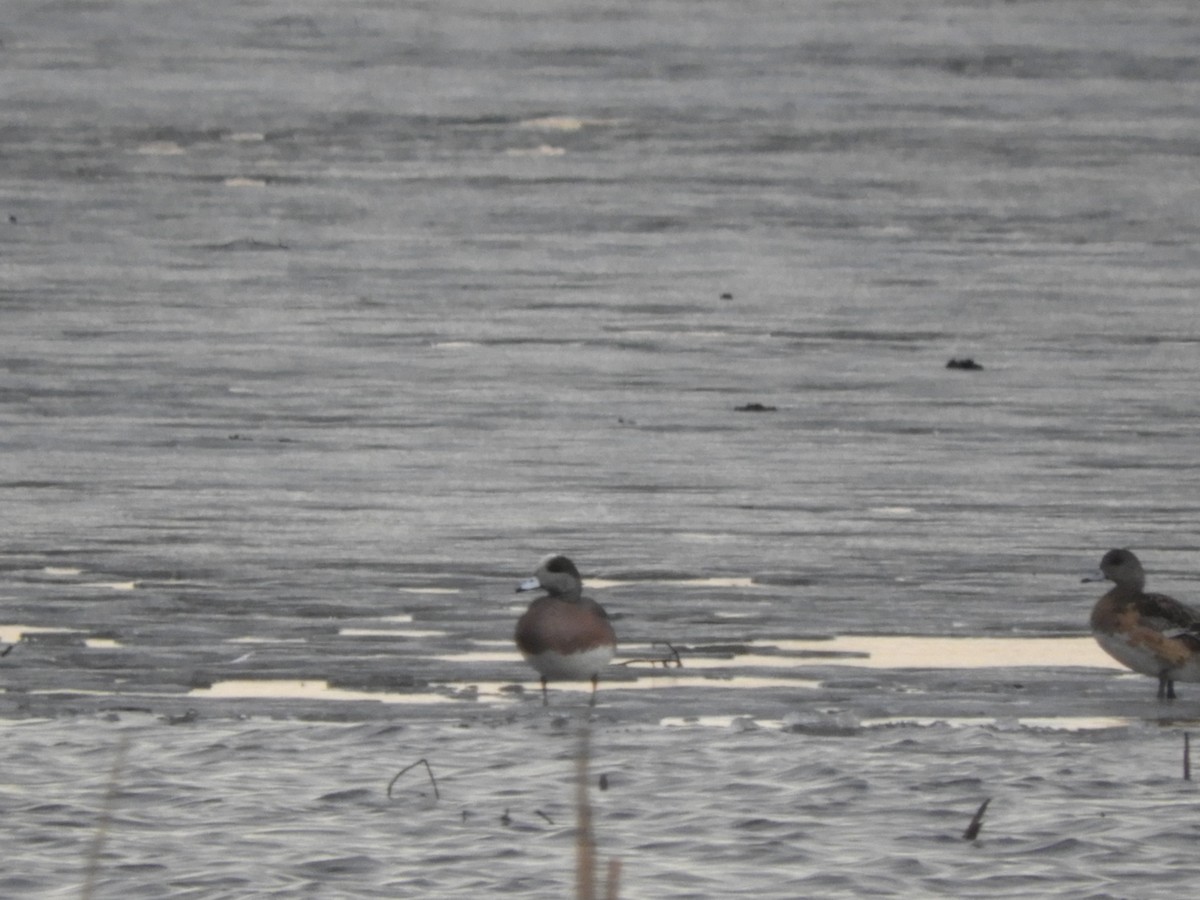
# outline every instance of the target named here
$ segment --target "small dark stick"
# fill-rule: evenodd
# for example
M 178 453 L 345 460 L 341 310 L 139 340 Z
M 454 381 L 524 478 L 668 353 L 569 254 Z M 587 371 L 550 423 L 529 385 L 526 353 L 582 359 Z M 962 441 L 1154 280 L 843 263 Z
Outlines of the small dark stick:
M 985 812 L 988 807 L 991 798 L 986 798 L 979 807 L 962 836 L 963 840 L 975 840 L 978 836 L 980 832 Z
M 417 766 L 424 765 L 426 769 L 434 790 L 435 799 L 440 799 L 440 793 L 431 768 L 425 758 L 422 758 L 398 772 L 389 783 L 387 789 L 387 798 L 391 798 L 394 784 L 406 773 Z
M 1183 776 L 1184 780 L 1191 780 L 1190 749 L 1190 734 L 1184 731 L 1183 770 Z

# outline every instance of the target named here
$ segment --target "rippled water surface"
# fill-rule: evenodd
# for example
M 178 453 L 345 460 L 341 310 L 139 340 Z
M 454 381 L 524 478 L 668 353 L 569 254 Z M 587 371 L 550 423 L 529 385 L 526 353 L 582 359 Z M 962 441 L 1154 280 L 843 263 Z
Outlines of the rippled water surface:
M 0 894 L 65 897 L 110 897 L 570 895 L 577 730 L 589 717 L 580 685 L 552 685 L 549 711 L 508 639 L 523 602 L 511 590 L 551 550 L 572 555 L 622 639 L 591 719 L 592 799 L 601 858 L 621 860 L 621 896 L 1178 896 L 1197 880 L 1194 788 L 1182 776 L 1183 736 L 1200 716 L 1200 685 L 1159 706 L 1152 681 L 1120 671 L 1085 635 L 1096 586 L 1078 583 L 1110 546 L 1135 547 L 1155 588 L 1189 600 L 1200 567 L 1196 294 L 1200 197 L 1200 14 L 1188 3 L 780 2 L 508 3 L 62 2 L 12 0 L 0 25 L 1 503 L 0 728 L 4 728 Z M 415 769 L 385 793 L 395 772 L 424 757 L 437 775 L 441 798 Z M 977 841 L 960 837 L 977 807 L 992 798 Z

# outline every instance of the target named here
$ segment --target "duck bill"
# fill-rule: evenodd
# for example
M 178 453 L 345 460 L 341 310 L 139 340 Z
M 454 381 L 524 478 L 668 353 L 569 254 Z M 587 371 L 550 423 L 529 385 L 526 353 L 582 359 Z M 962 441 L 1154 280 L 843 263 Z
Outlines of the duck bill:
M 1081 583 L 1102 582 L 1107 580 L 1107 576 L 1100 570 L 1099 569 L 1085 576 L 1081 579 Z
M 541 586 L 539 580 L 535 577 L 530 577 L 518 583 L 516 587 L 516 592 L 524 592 L 538 589 Z

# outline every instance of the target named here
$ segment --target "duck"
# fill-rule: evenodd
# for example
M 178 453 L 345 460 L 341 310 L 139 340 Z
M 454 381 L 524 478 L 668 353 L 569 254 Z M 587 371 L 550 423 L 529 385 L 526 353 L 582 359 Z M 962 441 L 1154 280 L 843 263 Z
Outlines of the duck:
M 548 681 L 553 680 L 591 680 L 592 690 L 589 706 L 595 705 L 600 672 L 615 654 L 617 643 L 615 632 L 604 608 L 594 600 L 582 594 L 582 580 L 576 565 L 565 555 L 552 554 L 541 561 L 533 576 L 523 580 L 516 586 L 517 593 L 540 589 L 546 593 L 534 599 L 516 624 L 514 635 L 516 645 L 526 661 L 540 676 L 544 706 L 548 705 Z
M 1102 556 L 1098 573 L 1082 579 L 1086 582 L 1111 581 L 1115 585 L 1095 603 L 1090 618 L 1092 632 L 1100 647 L 1120 663 L 1136 672 L 1158 679 L 1158 700 L 1175 700 L 1175 681 L 1200 682 L 1200 612 L 1168 595 L 1145 592 L 1146 575 L 1138 557 L 1129 549 L 1112 549 Z

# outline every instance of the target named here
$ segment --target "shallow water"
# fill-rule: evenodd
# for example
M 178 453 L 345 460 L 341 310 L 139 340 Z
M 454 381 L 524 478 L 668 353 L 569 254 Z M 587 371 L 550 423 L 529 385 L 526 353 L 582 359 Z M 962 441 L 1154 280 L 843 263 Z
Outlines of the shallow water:
M 621 860 L 623 896 L 981 896 L 1166 896 L 1184 888 L 1193 863 L 1195 788 L 1177 772 L 1179 745 L 1168 729 L 1138 724 L 1068 730 L 997 723 L 808 728 L 757 728 L 745 719 L 723 727 L 678 723 L 671 727 L 625 724 L 619 708 L 602 711 L 592 726 L 592 796 L 600 858 Z M 99 829 L 103 896 L 295 896 L 326 890 L 343 897 L 462 896 L 487 890 L 541 897 L 569 896 L 574 872 L 573 756 L 577 746 L 574 716 L 544 717 L 539 708 L 514 715 L 413 723 L 202 720 L 171 726 L 144 715 L 11 721 L 6 729 L 5 872 L 0 882 L 8 895 L 73 896 L 64 886 L 79 878 Z M 992 798 L 979 838 L 965 842 L 961 835 L 981 801 Z M 387 785 L 405 766 L 427 759 L 439 792 L 420 766 Z
M 1160 707 L 1151 681 L 1120 671 L 1086 639 L 1085 621 L 1098 586 L 1078 583 L 1112 545 L 1137 549 L 1156 588 L 1189 599 L 1196 569 L 1196 321 L 1200 15 L 1184 3 L 798 3 L 384 4 L 220 0 L 206 5 L 14 0 L 0 28 L 0 234 L 4 540 L 0 552 L 0 725 L 5 731 L 0 894 L 78 897 L 88 858 L 99 859 L 97 896 L 565 896 L 571 883 L 571 762 L 585 685 L 552 685 L 550 711 L 507 641 L 522 604 L 511 589 L 550 550 L 570 553 L 616 622 L 622 653 L 603 681 L 592 736 L 601 851 L 623 861 L 622 896 L 1173 896 L 1195 880 L 1192 786 L 1180 778 L 1181 736 L 1200 715 L 1200 688 Z M 433 763 L 447 796 L 383 795 L 389 777 L 420 756 Z M 978 843 L 958 837 L 986 796 L 993 799 Z M 128 741 L 105 828 L 108 769 Z M 950 358 L 974 358 L 982 370 L 946 369 Z

